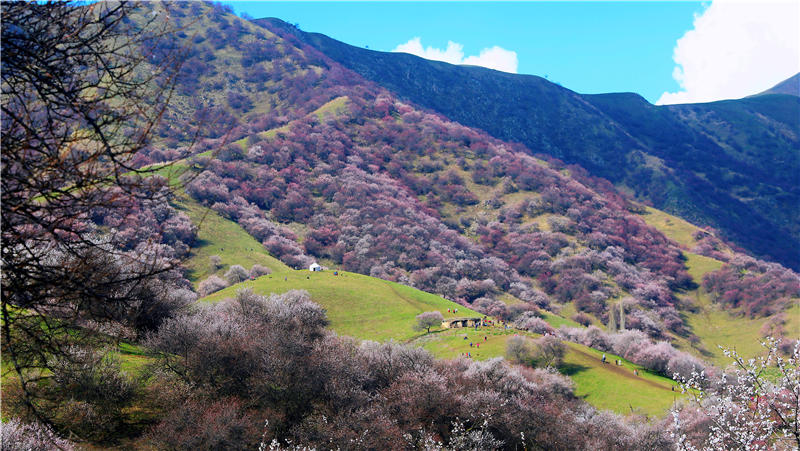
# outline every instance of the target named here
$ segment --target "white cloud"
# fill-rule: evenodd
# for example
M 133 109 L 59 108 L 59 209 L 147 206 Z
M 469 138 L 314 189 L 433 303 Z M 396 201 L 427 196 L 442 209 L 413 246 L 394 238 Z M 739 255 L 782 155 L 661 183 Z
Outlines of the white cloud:
M 518 61 L 516 52 L 507 50 L 497 46 L 481 50 L 479 56 L 470 56 L 464 59 L 461 64 L 481 66 L 512 73 L 517 73 L 518 65 Z
M 401 52 L 413 54 L 427 59 L 446 62 L 453 64 L 461 64 L 481 66 L 501 71 L 513 73 L 517 73 L 518 67 L 518 60 L 516 52 L 507 50 L 497 46 L 482 49 L 479 54 L 465 57 L 463 50 L 463 45 L 449 40 L 447 46 L 444 50 L 432 47 L 423 47 L 420 37 L 415 37 L 404 44 L 398 45 L 392 52 Z
M 664 92 L 656 104 L 667 104 L 703 102 L 744 97 L 765 90 L 800 71 L 800 3 L 795 1 L 761 2 L 737 2 L 716 0 L 702 13 L 695 16 L 693 29 L 687 32 L 678 40 L 674 49 L 673 58 L 676 64 L 672 75 L 682 88 L 678 93 Z

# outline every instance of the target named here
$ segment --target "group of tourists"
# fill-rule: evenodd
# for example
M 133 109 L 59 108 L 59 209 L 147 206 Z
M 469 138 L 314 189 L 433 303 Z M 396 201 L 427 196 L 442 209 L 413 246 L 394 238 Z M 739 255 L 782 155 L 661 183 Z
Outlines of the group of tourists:
M 479 342 L 475 342 L 477 343 L 470 342 L 469 345 L 471 347 L 475 346 L 473 347 L 479 348 L 481 343 Z M 488 336 L 484 336 L 484 342 L 488 341 Z M 463 338 L 466 340 L 467 339 L 467 335 Z
M 608 363 L 607 360 L 606 355 L 607 354 L 603 353 L 601 358 L 601 362 L 605 364 Z M 623 364 L 621 359 L 615 359 L 615 365 L 618 366 L 622 366 Z M 637 376 L 639 375 L 638 371 L 639 370 L 634 368 L 633 371 L 634 375 Z

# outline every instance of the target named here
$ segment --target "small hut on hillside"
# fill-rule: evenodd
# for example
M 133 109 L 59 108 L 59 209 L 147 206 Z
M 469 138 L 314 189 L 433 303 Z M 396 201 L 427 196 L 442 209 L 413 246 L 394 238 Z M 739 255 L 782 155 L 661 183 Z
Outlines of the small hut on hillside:
M 309 271 L 315 272 L 318 271 L 322 271 L 323 269 L 320 265 L 315 262 L 316 263 L 312 263 L 309 267 Z
M 473 327 L 481 325 L 481 317 L 460 317 L 458 318 L 447 318 L 442 321 L 442 328 L 460 328 Z

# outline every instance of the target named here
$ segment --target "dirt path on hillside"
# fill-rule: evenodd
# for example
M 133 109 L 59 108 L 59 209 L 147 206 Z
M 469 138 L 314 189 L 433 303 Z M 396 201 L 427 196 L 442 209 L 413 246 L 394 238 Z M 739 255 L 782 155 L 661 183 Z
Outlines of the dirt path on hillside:
M 625 364 L 619 366 L 612 363 L 603 364 L 598 357 L 590 353 L 575 347 L 569 346 L 569 352 L 574 352 L 582 356 L 591 361 L 596 361 L 599 365 L 603 365 L 603 369 L 611 372 L 623 378 L 633 381 L 637 381 L 665 391 L 669 386 L 644 377 L 633 375 L 633 369 Z M 413 337 L 405 341 L 406 344 L 411 344 L 423 338 L 431 338 L 432 334 L 425 334 L 418 337 Z M 396 293 L 401 297 L 400 293 Z M 569 342 L 564 342 L 568 344 Z
M 414 306 L 414 307 L 424 311 L 426 306 L 422 301 L 419 301 L 412 298 L 407 297 L 398 291 L 394 285 L 390 283 L 385 283 L 396 296 L 404 301 L 408 304 Z
M 570 348 L 572 352 L 578 353 L 592 360 L 595 360 L 608 370 L 627 379 L 639 381 L 660 389 L 666 390 L 667 387 L 652 380 L 637 376 L 634 375 L 632 369 L 625 366 L 619 366 L 609 363 L 604 364 L 595 356 L 582 350 L 574 348 Z

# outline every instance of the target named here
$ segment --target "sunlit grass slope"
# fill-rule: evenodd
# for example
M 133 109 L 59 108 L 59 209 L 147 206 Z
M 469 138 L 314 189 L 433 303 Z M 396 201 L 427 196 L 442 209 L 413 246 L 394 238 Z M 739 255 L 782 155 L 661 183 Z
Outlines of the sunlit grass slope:
M 333 99 L 322 105 L 318 109 L 310 114 L 315 114 L 318 120 L 322 120 L 328 117 L 334 117 L 343 114 L 347 111 L 349 99 L 345 96 L 341 96 Z
M 399 284 L 358 274 L 340 271 L 336 277 L 333 270 L 313 273 L 306 270 L 295 271 L 270 255 L 262 245 L 237 224 L 185 196 L 179 196 L 176 206 L 186 213 L 198 228 L 198 238 L 190 258 L 183 264 L 190 269 L 190 277 L 195 283 L 213 274 L 222 275 L 232 264 L 239 264 L 248 269 L 254 264 L 265 265 L 273 271 L 271 275 L 236 285 L 209 296 L 204 300 L 212 301 L 234 296 L 237 290 L 250 286 L 259 294 L 281 293 L 294 289 L 308 290 L 314 301 L 326 308 L 333 329 L 338 333 L 362 339 L 384 340 L 388 339 L 405 340 L 420 334 L 413 330 L 416 315 L 423 312 L 438 310 L 446 317 L 479 315 L 478 313 L 438 296 Z M 218 255 L 222 263 L 220 269 L 212 270 L 210 259 L 211 255 Z M 332 108 L 343 107 L 345 98 L 335 103 Z
M 682 245 L 689 247 L 694 246 L 695 242 L 693 235 L 696 231 L 700 230 L 700 228 L 682 219 L 651 207 L 646 207 L 646 214 L 642 214 L 642 219 L 648 224 L 658 229 L 669 238 Z
M 607 364 L 601 362 L 602 352 L 592 348 L 568 342 L 569 350 L 565 357 L 562 372 L 570 376 L 576 384 L 576 394 L 597 407 L 614 411 L 621 414 L 638 413 L 662 416 L 680 395 L 680 391 L 671 391 L 675 381 L 650 372 L 622 358 L 622 366 L 614 366 L 614 360 L 621 357 L 606 352 Z M 634 369 L 638 370 L 638 375 L 634 375 Z
M 734 349 L 745 358 L 751 358 L 763 352 L 763 348 L 760 344 L 761 338 L 761 326 L 772 317 L 752 318 L 737 314 L 712 303 L 710 296 L 700 287 L 685 294 L 698 309 L 698 312 L 686 312 L 685 317 L 690 330 L 701 339 L 704 351 L 700 355 L 711 363 L 724 367 L 730 363 L 730 359 L 725 356 L 719 346 Z M 702 279 L 705 274 L 719 269 L 723 266 L 723 262 L 707 257 L 687 252 L 683 252 L 687 259 L 686 263 L 689 273 L 698 285 L 702 283 Z M 794 306 L 784 312 L 788 322 L 784 327 L 789 337 L 800 338 L 800 306 L 796 301 Z M 683 348 L 689 350 L 692 348 L 686 343 L 678 343 Z
M 440 358 L 455 358 L 466 352 L 472 352 L 473 358 L 482 359 L 504 356 L 507 339 L 518 332 L 496 328 L 438 330 L 427 336 L 413 330 L 416 315 L 424 311 L 439 310 L 445 317 L 481 315 L 437 296 L 402 285 L 358 274 L 340 271 L 337 277 L 330 271 L 316 272 L 291 270 L 281 263 L 271 265 L 266 259 L 264 264 L 273 268 L 274 274 L 235 285 L 206 297 L 203 301 L 212 302 L 234 296 L 237 290 L 248 287 L 261 294 L 282 293 L 292 289 L 303 289 L 309 292 L 313 300 L 326 309 L 333 330 L 340 334 L 363 339 L 409 341 L 415 345 L 420 345 Z M 671 380 L 650 373 L 626 361 L 624 368 L 600 363 L 601 352 L 582 346 L 570 343 L 563 370 L 576 382 L 576 394 L 595 406 L 620 413 L 641 412 L 653 415 L 663 414 L 672 403 L 674 394 L 670 389 Z M 206 224 L 215 225 L 215 229 L 201 228 L 202 236 L 208 240 L 205 252 L 196 250 L 193 259 L 207 265 L 208 256 L 217 252 L 227 264 L 241 263 L 244 255 L 234 251 L 237 242 L 249 250 L 250 243 L 241 234 L 247 235 L 241 228 L 212 212 L 205 216 Z M 570 320 L 546 313 L 548 321 L 557 325 L 578 326 Z M 468 348 L 469 341 L 482 343 L 480 348 Z M 637 378 L 632 372 L 634 367 L 641 371 Z M 259 244 L 259 251 L 265 253 L 267 259 L 272 259 Z M 195 204 L 197 214 L 203 209 Z M 608 354 L 607 358 L 613 361 L 616 357 Z M 457 314 L 451 313 L 454 308 L 460 309 Z M 225 254 L 218 250 L 222 247 L 226 249 Z
M 722 267 L 724 263 L 712 258 L 684 251 L 688 273 L 699 287 L 687 292 L 683 295 L 697 310 L 693 312 L 688 311 L 683 314 L 690 331 L 700 338 L 700 346 L 692 347 L 686 340 L 678 339 L 676 345 L 681 349 L 692 352 L 713 364 L 725 367 L 731 362 L 725 357 L 719 346 L 735 348 L 741 352 L 743 356 L 750 357 L 754 356 L 763 350 L 759 344 L 761 326 L 766 319 L 762 318 L 752 319 L 736 315 L 712 303 L 708 293 L 701 287 L 703 276 Z
M 440 311 L 444 317 L 469 316 L 483 316 L 476 312 L 438 296 L 403 285 L 359 274 L 339 271 L 339 275 L 334 275 L 334 271 L 311 272 L 306 270 L 287 270 L 235 285 L 206 297 L 203 301 L 212 302 L 235 296 L 237 290 L 250 287 L 258 294 L 282 293 L 294 289 L 301 289 L 309 292 L 313 300 L 325 308 L 333 330 L 340 334 L 357 338 L 382 341 L 390 339 L 404 341 L 421 334 L 413 330 L 417 314 L 427 311 Z M 451 313 L 456 307 L 459 313 Z
M 222 217 L 217 213 L 184 196 L 180 200 L 177 206 L 188 215 L 194 224 L 198 226 L 198 231 L 196 244 L 192 249 L 192 256 L 183 264 L 190 269 L 189 277 L 195 283 L 204 279 L 212 274 L 222 275 L 232 264 L 239 264 L 249 270 L 254 264 L 266 265 L 274 272 L 289 271 L 288 267 L 279 260 L 271 256 L 261 243 L 251 236 L 240 226 L 234 222 Z M 214 255 L 219 256 L 222 263 L 219 269 L 212 270 L 210 257 Z
M 346 113 L 348 109 L 349 100 L 347 96 L 339 96 L 327 102 L 314 111 L 308 114 L 314 116 L 317 120 L 322 121 L 326 119 L 339 116 Z M 289 131 L 290 123 L 277 128 L 257 133 L 261 139 L 269 139 L 273 138 L 279 133 L 285 133 Z M 234 141 L 234 143 L 246 150 L 247 146 L 247 137 Z M 204 153 L 209 155 L 209 152 Z
M 557 315 L 550 312 L 543 311 L 542 314 L 544 320 L 553 327 L 557 329 L 562 326 L 573 327 L 582 327 L 578 323 L 570 319 L 566 318 L 563 311 L 561 315 Z
M 172 204 L 179 210 L 185 213 L 197 228 L 197 239 L 191 250 L 191 256 L 182 264 L 189 269 L 188 278 L 196 284 L 212 274 L 222 275 L 232 264 L 239 264 L 249 270 L 255 263 L 269 267 L 274 272 L 290 269 L 279 260 L 271 256 L 261 244 L 236 223 L 223 217 L 216 212 L 202 205 L 183 192 L 181 179 L 190 169 L 186 161 L 180 160 L 156 170 L 158 174 L 167 178 L 175 189 L 176 197 Z M 222 261 L 217 269 L 212 268 L 210 258 L 213 254 L 219 256 Z

